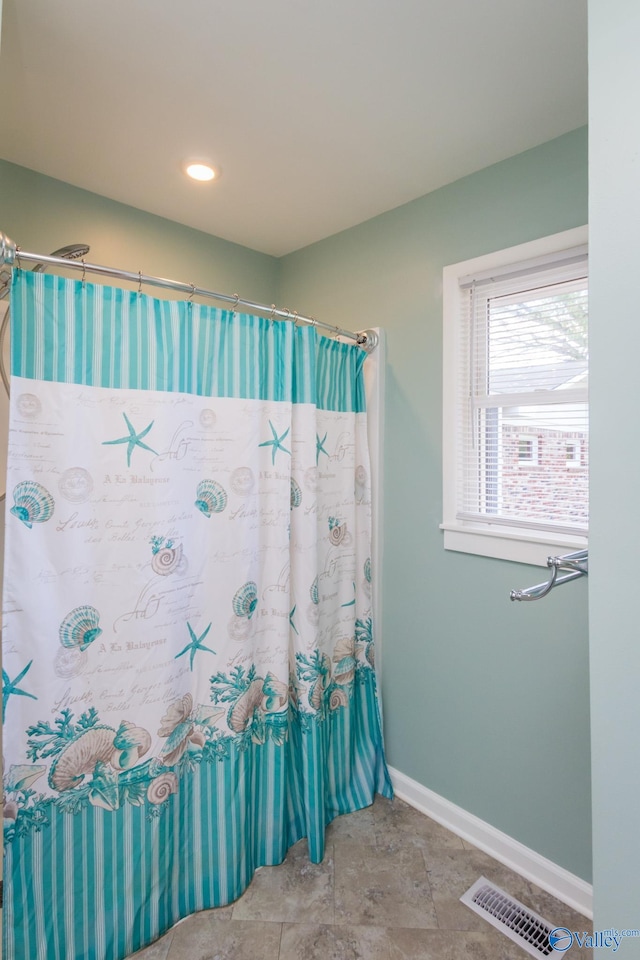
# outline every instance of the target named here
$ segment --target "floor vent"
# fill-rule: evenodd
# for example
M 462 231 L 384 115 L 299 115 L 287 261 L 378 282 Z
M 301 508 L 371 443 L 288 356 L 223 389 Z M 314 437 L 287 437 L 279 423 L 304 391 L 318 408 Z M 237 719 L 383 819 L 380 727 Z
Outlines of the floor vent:
M 555 925 L 548 922 L 481 876 L 459 900 L 464 903 L 512 940 L 533 957 L 547 957 L 554 953 L 548 935 L 555 929 Z

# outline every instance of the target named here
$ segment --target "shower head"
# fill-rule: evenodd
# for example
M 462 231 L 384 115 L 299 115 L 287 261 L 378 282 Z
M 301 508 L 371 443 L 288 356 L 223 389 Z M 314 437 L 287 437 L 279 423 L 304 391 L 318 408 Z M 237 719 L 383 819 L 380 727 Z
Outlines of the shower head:
M 59 257 L 68 260 L 76 260 L 85 256 L 90 251 L 90 246 L 85 244 L 72 244 L 63 247 L 53 252 L 51 256 Z M 0 270 L 0 300 L 4 299 L 8 296 L 9 292 L 11 276 L 11 268 L 3 266 Z M 46 265 L 42 263 L 37 263 L 33 269 L 33 272 L 42 272 L 46 269 Z
M 71 244 L 59 249 L 50 255 L 53 256 L 58 256 L 65 259 L 75 260 L 84 256 L 90 251 L 90 246 L 86 244 Z
M 83 257 L 88 253 L 90 249 L 89 245 L 83 244 L 72 244 L 63 247 L 53 252 L 51 256 L 58 257 L 69 260 L 76 260 Z M 47 265 L 39 263 L 33 268 L 33 272 L 43 272 Z

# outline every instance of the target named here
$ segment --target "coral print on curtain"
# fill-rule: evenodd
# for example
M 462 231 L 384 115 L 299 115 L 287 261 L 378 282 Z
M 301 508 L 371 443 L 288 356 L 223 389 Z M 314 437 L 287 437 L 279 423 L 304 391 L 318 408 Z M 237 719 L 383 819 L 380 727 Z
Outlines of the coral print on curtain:
M 335 816 L 370 804 L 375 792 L 392 793 L 382 751 L 374 672 L 371 602 L 370 493 L 362 369 L 364 354 L 359 348 L 320 337 L 312 329 L 45 275 L 15 271 L 12 292 L 12 368 L 3 631 L 5 960 L 118 960 L 151 942 L 188 913 L 231 902 L 243 892 L 258 865 L 281 863 L 290 844 L 306 835 L 312 861 L 323 858 L 324 826 Z

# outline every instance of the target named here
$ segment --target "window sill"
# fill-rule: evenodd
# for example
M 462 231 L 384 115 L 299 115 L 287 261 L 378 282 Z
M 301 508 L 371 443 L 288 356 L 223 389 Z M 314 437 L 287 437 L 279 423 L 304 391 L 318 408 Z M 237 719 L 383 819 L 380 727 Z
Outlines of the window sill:
M 587 537 L 558 535 L 550 533 L 530 532 L 497 526 L 490 529 L 486 527 L 444 523 L 439 526 L 444 531 L 444 549 L 454 551 L 546 567 L 548 557 L 586 549 L 588 545 Z

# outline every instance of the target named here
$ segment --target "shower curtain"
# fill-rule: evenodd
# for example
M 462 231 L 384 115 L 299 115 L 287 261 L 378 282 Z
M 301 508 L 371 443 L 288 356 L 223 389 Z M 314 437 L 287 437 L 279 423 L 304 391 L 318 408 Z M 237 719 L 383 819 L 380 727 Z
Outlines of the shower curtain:
M 4 799 L 5 861 L 4 960 L 119 960 L 157 938 L 182 916 L 237 899 L 257 866 L 281 863 L 290 844 L 307 836 L 311 861 L 323 858 L 324 826 L 337 815 L 371 804 L 375 792 L 392 795 L 382 749 L 375 681 L 371 608 L 371 497 L 364 403 L 363 350 L 316 335 L 314 329 L 18 269 L 12 284 L 12 378 L 7 498 L 3 638 Z

